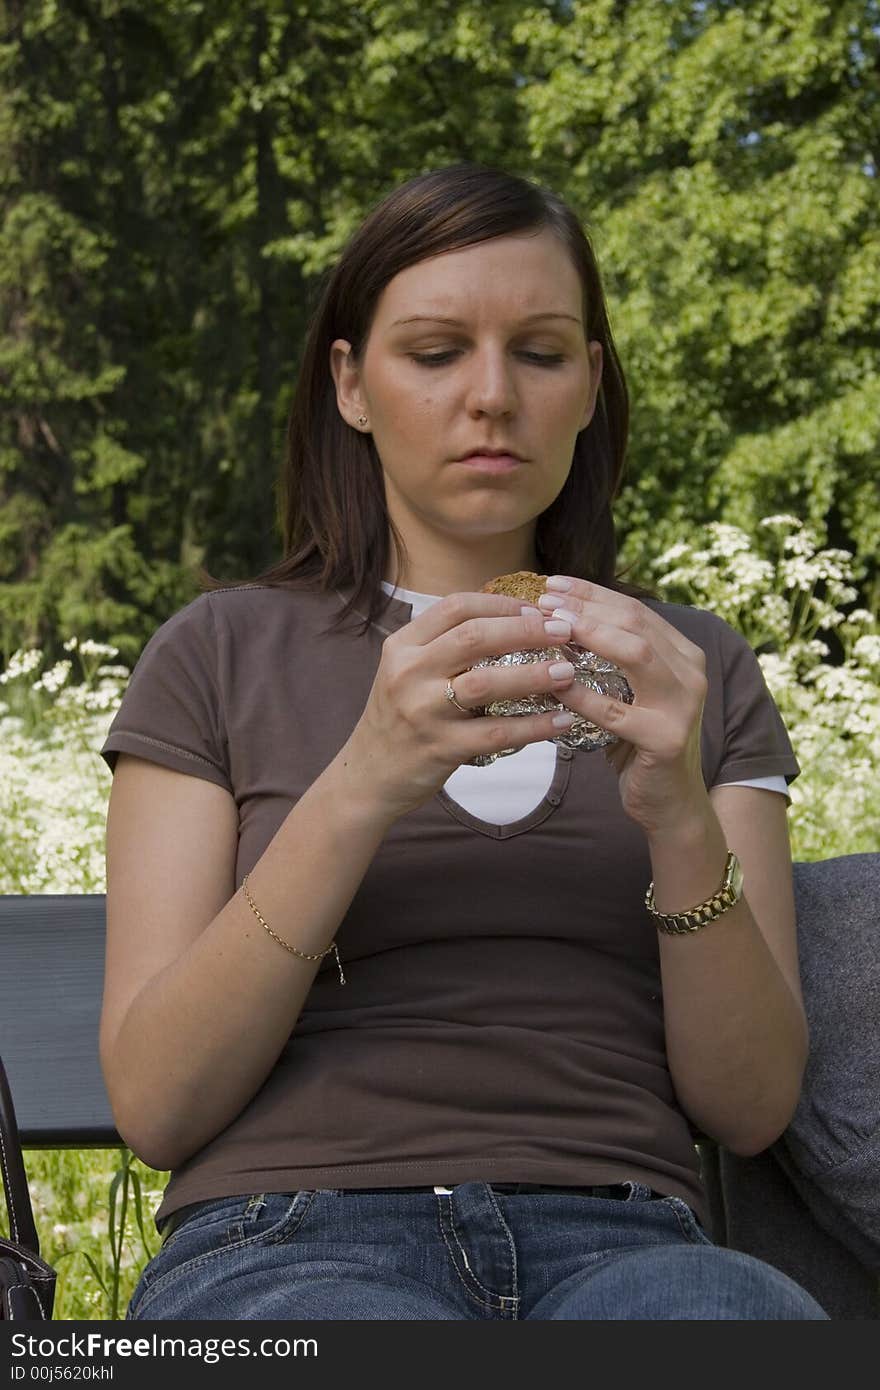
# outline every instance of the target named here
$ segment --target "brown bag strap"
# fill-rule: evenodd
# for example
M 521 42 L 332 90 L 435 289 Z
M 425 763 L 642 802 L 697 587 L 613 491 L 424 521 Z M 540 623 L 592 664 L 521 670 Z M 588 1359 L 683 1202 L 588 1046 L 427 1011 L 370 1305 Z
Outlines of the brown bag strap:
M 0 1057 L 0 1162 L 7 1207 L 11 1240 L 39 1255 L 40 1251 L 39 1240 L 34 1220 L 12 1097 L 3 1063 Z

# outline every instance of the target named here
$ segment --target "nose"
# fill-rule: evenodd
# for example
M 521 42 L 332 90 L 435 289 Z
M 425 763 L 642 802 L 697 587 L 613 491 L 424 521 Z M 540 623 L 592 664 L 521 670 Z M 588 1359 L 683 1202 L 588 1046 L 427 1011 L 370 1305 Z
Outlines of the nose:
M 500 415 L 512 412 L 516 404 L 516 392 L 510 366 L 502 349 L 489 346 L 482 349 L 474 355 L 468 377 L 468 408 L 471 413 L 478 414 Z

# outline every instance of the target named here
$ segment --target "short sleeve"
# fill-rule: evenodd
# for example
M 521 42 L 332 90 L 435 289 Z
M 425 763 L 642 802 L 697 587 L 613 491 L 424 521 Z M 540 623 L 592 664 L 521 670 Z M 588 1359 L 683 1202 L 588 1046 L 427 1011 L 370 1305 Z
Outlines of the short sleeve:
M 781 774 L 789 785 L 801 772 L 784 721 L 768 688 L 758 658 L 748 641 L 724 620 L 718 618 L 721 652 L 723 719 L 723 747 L 720 762 L 713 779 L 714 785 Z
M 217 675 L 217 641 L 209 594 L 202 594 L 164 623 L 147 642 L 135 666 L 100 753 L 113 773 L 118 752 L 128 752 L 175 770 L 203 778 L 232 791 Z

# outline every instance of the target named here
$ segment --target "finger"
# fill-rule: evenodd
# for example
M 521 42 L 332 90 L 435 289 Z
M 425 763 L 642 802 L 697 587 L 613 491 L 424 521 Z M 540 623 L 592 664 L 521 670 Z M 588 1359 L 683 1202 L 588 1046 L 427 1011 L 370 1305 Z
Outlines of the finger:
M 680 637 L 672 627 L 661 619 L 656 624 L 650 620 L 657 616 L 644 609 L 642 614 L 591 601 L 576 601 L 561 611 L 567 614 L 572 627 L 572 640 L 619 665 L 635 688 L 633 679 L 645 690 L 650 683 L 656 686 L 678 683 L 690 688 L 699 686 L 705 675 L 705 655 L 702 649 L 684 639 L 673 641 L 670 634 Z
M 522 605 L 522 600 L 506 595 L 464 591 L 448 595 L 433 604 L 417 617 L 412 619 L 400 632 L 405 635 L 406 641 L 425 646 L 469 619 L 519 616 Z
M 459 755 L 461 763 L 469 762 L 471 758 L 481 755 L 498 754 L 505 750 L 518 750 L 532 743 L 547 741 L 567 731 L 574 722 L 570 711 L 558 709 L 552 711 L 533 715 L 481 716 L 467 720 L 460 717 L 463 731 L 465 735 Z
M 549 696 L 571 684 L 575 674 L 574 664 L 561 656 L 553 655 L 548 660 L 524 662 L 516 665 L 494 664 L 473 667 L 457 676 L 452 683 L 456 699 L 460 705 L 470 709 L 479 709 L 500 701 L 538 699 Z
M 671 739 L 669 717 L 663 711 L 636 704 L 628 704 L 613 697 L 603 695 L 575 681 L 571 686 L 557 693 L 556 698 L 563 707 L 583 716 L 605 731 L 613 734 L 640 749 L 666 759 L 670 754 Z M 676 745 L 684 736 L 684 732 L 675 734 L 674 741 Z
M 658 635 L 673 649 L 690 661 L 699 660 L 703 655 L 702 649 L 688 639 L 671 624 L 645 604 L 624 599 L 623 603 L 618 603 L 573 595 L 560 596 L 561 604 L 554 603 L 555 595 L 547 594 L 540 597 L 538 601 L 542 611 L 549 615 L 558 606 L 587 618 L 594 616 L 633 632 L 649 631 Z
M 468 671 L 478 662 L 488 657 L 499 656 L 517 651 L 535 651 L 560 647 L 559 635 L 546 633 L 544 616 L 536 609 L 517 617 L 483 617 L 469 618 L 436 638 L 430 646 L 430 668 L 447 678 Z
M 661 632 L 675 649 L 697 664 L 704 655 L 702 649 L 682 634 L 647 602 L 614 591 L 593 582 L 571 578 L 571 590 L 564 593 L 547 589 L 539 598 L 537 603 L 545 613 L 558 606 L 572 608 L 576 604 L 576 611 L 597 605 L 601 605 L 617 615 L 623 626 L 630 626 L 634 631 L 640 617 L 649 624 L 652 630 Z

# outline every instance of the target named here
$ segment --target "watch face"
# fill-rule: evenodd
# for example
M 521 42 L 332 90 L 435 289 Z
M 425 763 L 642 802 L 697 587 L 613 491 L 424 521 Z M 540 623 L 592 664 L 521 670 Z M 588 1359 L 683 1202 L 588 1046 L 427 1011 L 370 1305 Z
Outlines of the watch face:
M 743 873 L 739 860 L 735 858 L 731 866 L 730 885 L 737 897 L 741 896 L 743 884 Z

